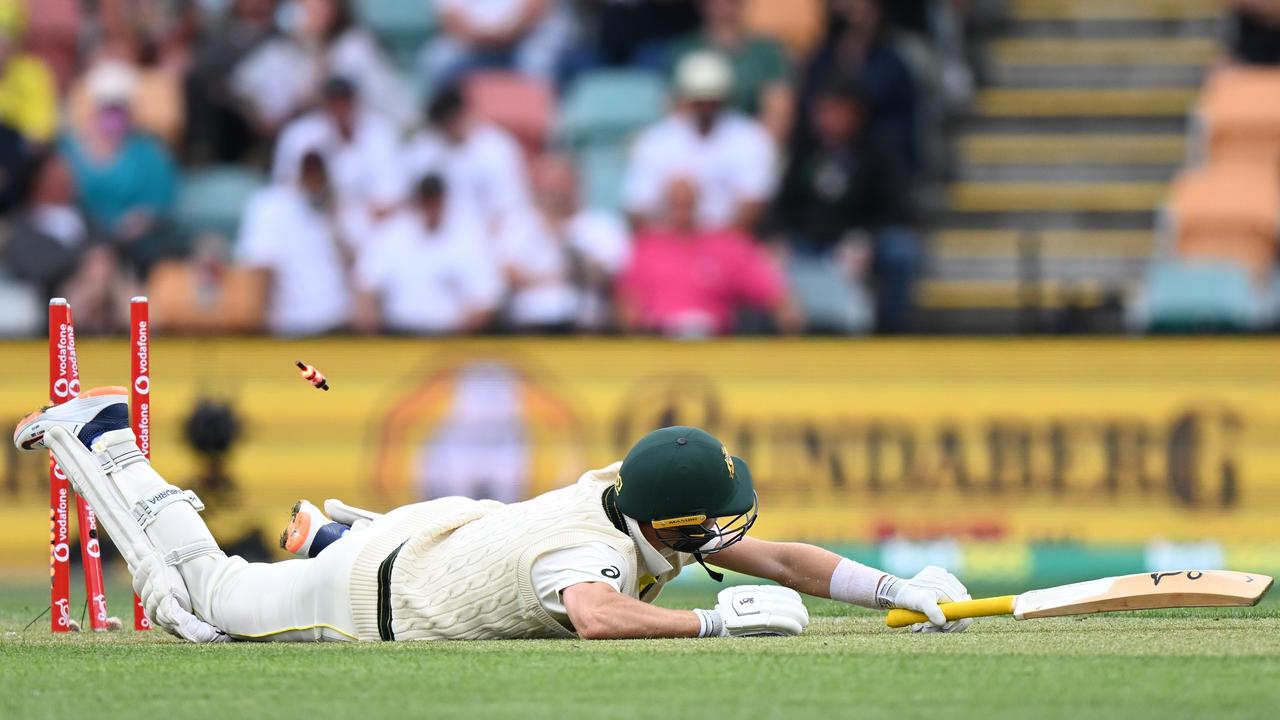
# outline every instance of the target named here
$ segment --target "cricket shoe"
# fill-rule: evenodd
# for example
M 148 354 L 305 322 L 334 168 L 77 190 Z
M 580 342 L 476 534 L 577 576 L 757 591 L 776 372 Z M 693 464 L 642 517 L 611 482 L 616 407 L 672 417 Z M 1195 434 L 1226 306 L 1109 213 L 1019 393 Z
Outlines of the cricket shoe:
M 62 404 L 46 407 L 29 415 L 18 423 L 13 436 L 14 444 L 20 450 L 30 452 L 48 448 L 44 442 L 45 433 L 53 427 L 60 426 L 76 437 L 87 447 L 91 447 L 94 440 L 104 433 L 129 427 L 128 403 L 128 391 L 123 387 L 109 386 L 91 389 L 82 393 L 76 398 Z
M 281 548 L 301 558 L 314 558 L 325 548 L 345 535 L 351 528 L 346 525 L 330 520 L 323 512 L 305 499 L 297 502 L 292 508 L 290 523 L 281 534 L 279 543 Z

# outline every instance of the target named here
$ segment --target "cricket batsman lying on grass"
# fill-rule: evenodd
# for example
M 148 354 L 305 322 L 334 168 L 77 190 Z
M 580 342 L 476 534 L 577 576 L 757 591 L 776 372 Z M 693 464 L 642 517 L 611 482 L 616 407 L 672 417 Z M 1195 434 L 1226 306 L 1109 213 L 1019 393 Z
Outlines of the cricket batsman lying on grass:
M 970 620 L 947 622 L 937 603 L 971 598 L 964 586 L 945 570 L 932 566 L 910 579 L 901 579 L 808 544 L 767 542 L 745 536 L 756 519 L 757 501 L 748 465 L 704 431 L 687 427 L 664 428 L 642 438 L 620 463 L 584 474 L 576 484 L 512 505 L 453 497 L 410 505 L 380 515 L 331 501 L 325 505 L 338 524 L 302 501 L 283 540 L 294 551 L 312 557 L 275 563 L 250 563 L 224 554 L 199 516 L 199 498 L 164 481 L 141 453 L 128 426 L 127 394 L 123 388 L 97 388 L 72 401 L 28 415 L 14 431 L 15 445 L 27 452 L 49 447 L 77 492 L 87 498 L 129 565 L 135 587 L 153 623 L 188 641 L 262 640 L 283 641 L 561 638 L 608 639 L 768 635 L 793 636 L 803 632 L 810 618 L 797 592 L 874 608 L 903 608 L 921 612 L 931 621 L 914 627 L 922 631 L 961 631 Z M 715 608 L 684 611 L 655 607 L 650 603 L 687 564 L 704 561 L 784 586 L 737 586 L 721 591 Z

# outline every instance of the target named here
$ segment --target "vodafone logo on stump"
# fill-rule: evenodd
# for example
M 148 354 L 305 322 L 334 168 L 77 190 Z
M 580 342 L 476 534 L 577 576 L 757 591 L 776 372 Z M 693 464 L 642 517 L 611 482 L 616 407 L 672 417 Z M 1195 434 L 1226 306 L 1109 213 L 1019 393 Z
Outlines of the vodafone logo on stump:
M 80 394 L 81 386 L 78 376 L 78 362 L 75 352 L 75 344 L 74 331 L 67 323 L 61 323 L 58 328 L 58 338 L 56 346 L 56 357 L 57 367 L 56 378 L 52 386 L 53 395 L 55 400 L 65 400 Z
M 149 320 L 142 318 L 135 318 L 133 325 L 132 352 L 132 413 L 134 420 L 134 432 L 140 449 L 146 457 L 150 457 L 150 440 L 149 436 L 150 424 L 149 399 L 151 384 L 149 373 Z
M 133 384 L 134 391 L 140 395 L 148 395 L 150 390 L 149 367 L 149 333 L 147 321 L 139 321 L 136 326 L 136 334 L 134 350 L 134 372 L 135 378 Z
M 52 558 L 57 563 L 65 563 L 69 561 L 69 545 L 68 540 L 69 526 L 67 490 L 60 489 L 58 502 L 53 514 L 53 537 Z

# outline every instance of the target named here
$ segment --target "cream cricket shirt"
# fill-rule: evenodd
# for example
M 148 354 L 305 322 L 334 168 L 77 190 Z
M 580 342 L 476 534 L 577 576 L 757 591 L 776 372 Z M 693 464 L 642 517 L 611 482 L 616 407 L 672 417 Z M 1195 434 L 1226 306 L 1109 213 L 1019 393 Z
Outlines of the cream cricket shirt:
M 627 564 L 622 555 L 607 544 L 594 542 L 549 552 L 538 558 L 532 566 L 531 579 L 542 607 L 567 629 L 573 629 L 560 593 L 565 589 L 579 583 L 601 582 L 609 585 L 621 593 L 629 580 L 625 576 Z M 668 558 L 677 554 L 674 550 L 658 551 L 644 538 L 636 521 L 627 517 L 628 532 L 638 549 L 643 570 L 649 577 L 637 579 L 636 586 L 641 589 L 641 599 L 645 599 L 644 591 L 657 577 L 668 581 L 680 573 Z

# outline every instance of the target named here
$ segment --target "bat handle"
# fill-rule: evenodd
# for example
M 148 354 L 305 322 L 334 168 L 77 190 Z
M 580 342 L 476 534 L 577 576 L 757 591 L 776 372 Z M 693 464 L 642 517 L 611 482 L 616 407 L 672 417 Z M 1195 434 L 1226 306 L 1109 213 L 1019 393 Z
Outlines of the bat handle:
M 938 605 L 948 620 L 1005 615 L 1012 614 L 1016 596 L 1008 595 L 990 598 L 944 603 Z M 923 613 L 902 609 L 893 609 L 887 615 L 885 621 L 890 628 L 899 628 L 929 621 Z

